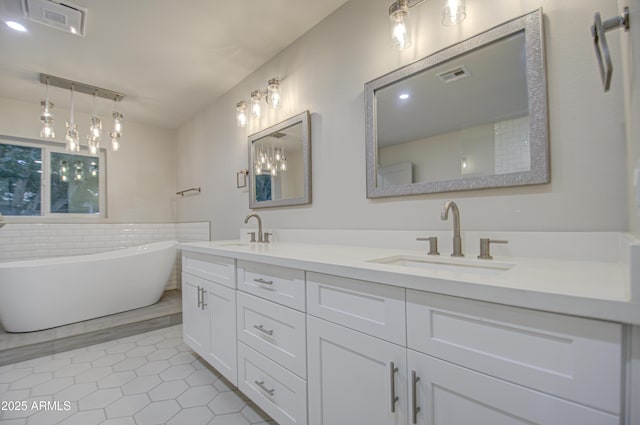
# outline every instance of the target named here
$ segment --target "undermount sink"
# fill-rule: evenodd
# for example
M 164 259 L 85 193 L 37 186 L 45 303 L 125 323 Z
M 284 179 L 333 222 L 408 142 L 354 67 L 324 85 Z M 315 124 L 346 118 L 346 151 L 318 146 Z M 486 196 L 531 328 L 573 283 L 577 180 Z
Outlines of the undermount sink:
M 481 274 L 498 274 L 509 270 L 516 265 L 512 263 L 496 262 L 490 260 L 454 259 L 450 259 L 439 257 L 432 258 L 415 256 L 400 255 L 376 259 L 366 261 L 375 263 L 382 264 L 427 270 L 439 270 L 455 272 Z

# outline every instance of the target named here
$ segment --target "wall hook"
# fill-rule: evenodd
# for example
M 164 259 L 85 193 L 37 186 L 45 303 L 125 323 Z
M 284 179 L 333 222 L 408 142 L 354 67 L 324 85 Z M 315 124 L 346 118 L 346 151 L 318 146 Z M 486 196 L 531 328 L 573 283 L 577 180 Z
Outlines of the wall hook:
M 591 28 L 591 32 L 602 81 L 605 93 L 609 90 L 611 81 L 613 67 L 607 42 L 605 32 L 618 28 L 623 27 L 625 31 L 629 29 L 629 7 L 624 7 L 622 15 L 607 19 L 603 23 L 599 12 L 595 12 L 594 23 Z

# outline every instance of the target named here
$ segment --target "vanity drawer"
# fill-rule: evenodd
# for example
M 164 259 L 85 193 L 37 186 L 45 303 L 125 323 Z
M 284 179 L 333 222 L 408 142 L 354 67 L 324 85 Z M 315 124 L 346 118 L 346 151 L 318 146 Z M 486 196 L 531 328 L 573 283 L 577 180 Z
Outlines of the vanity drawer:
M 238 289 L 269 300 L 301 311 L 305 311 L 305 272 L 301 270 L 261 263 L 238 260 Z
M 307 272 L 307 306 L 309 314 L 347 327 L 402 346 L 406 346 L 405 297 L 405 289 L 381 284 L 316 273 Z
M 300 312 L 251 295 L 239 292 L 237 299 L 237 316 L 238 336 L 239 340 L 301 377 L 306 378 L 306 347 L 305 314 Z
M 238 365 L 239 389 L 268 414 L 280 425 L 307 425 L 307 392 L 306 381 L 298 377 L 241 342 L 238 342 Z
M 183 251 L 182 264 L 182 271 L 217 283 L 232 288 L 236 288 L 235 275 L 235 259 L 231 258 L 186 251 Z
M 620 414 L 621 397 L 622 353 L 622 326 L 618 324 L 475 301 L 411 290 L 407 290 L 407 327 L 408 347 L 429 355 L 530 388 L 616 414 Z

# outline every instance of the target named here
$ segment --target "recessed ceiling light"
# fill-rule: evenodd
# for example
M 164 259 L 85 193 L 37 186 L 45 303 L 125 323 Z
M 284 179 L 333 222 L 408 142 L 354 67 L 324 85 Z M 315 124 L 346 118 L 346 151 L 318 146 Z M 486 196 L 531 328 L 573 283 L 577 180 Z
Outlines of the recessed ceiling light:
M 7 21 L 5 22 L 8 27 L 16 31 L 22 32 L 26 32 L 27 30 L 25 26 L 17 22 L 13 21 Z
M 12 29 L 21 32 L 25 32 L 27 31 L 26 27 L 19 23 L 14 21 L 6 21 L 6 25 Z
M 403 93 L 399 95 L 399 99 L 404 100 L 408 99 L 410 97 L 409 94 L 405 93 Z

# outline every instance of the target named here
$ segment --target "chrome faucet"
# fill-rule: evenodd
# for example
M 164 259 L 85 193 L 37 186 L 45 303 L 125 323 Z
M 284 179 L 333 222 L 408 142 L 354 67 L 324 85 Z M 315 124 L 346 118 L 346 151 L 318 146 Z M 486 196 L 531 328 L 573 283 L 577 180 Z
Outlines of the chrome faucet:
M 450 255 L 453 257 L 463 257 L 464 255 L 462 252 L 462 246 L 460 232 L 460 215 L 458 207 L 454 201 L 446 201 L 442 208 L 441 215 L 441 220 L 447 220 L 449 210 L 451 209 L 453 213 L 453 253 Z
M 256 218 L 258 225 L 258 230 L 257 234 L 258 240 L 256 241 L 260 243 L 264 242 L 268 242 L 268 238 L 267 241 L 264 240 L 262 224 L 262 220 L 258 214 L 253 213 L 246 216 L 244 220 L 244 224 L 248 224 L 249 219 L 253 217 Z M 252 238 L 251 242 L 255 242 L 255 240 L 252 234 Z M 255 232 L 251 232 L 249 233 L 253 233 Z

